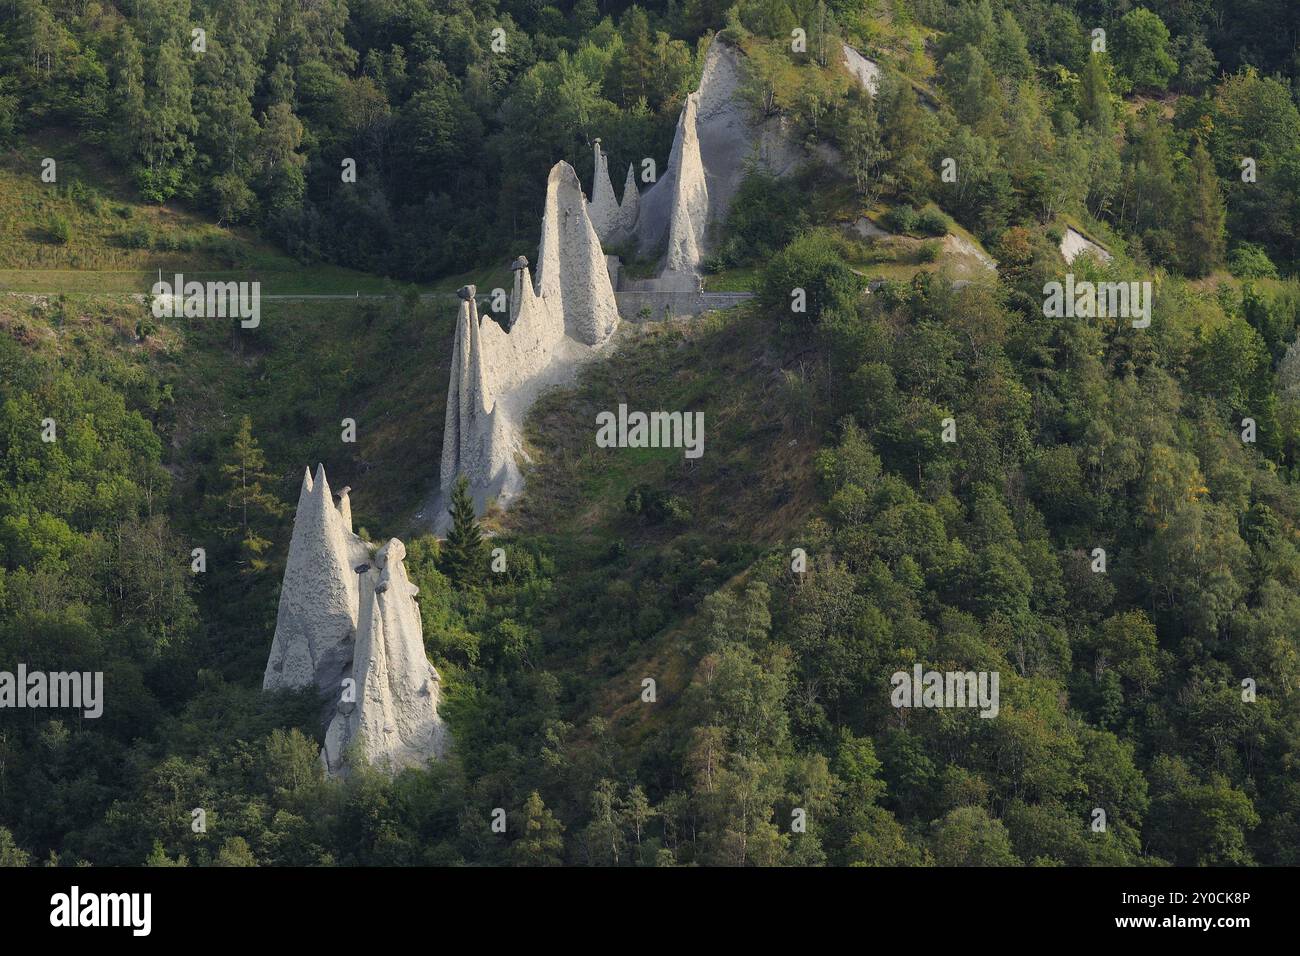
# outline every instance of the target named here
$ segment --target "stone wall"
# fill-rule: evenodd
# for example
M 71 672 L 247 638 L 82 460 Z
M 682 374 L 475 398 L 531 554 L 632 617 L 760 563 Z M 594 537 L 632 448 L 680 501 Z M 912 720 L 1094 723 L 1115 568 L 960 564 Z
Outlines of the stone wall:
M 684 291 L 641 291 L 630 290 L 615 292 L 620 314 L 625 322 L 658 321 L 665 318 L 665 313 L 672 318 L 697 315 L 707 311 L 727 309 L 754 299 L 754 293 L 741 292 L 729 293 L 725 292 L 703 293 Z M 650 308 L 650 315 L 644 317 L 641 310 Z

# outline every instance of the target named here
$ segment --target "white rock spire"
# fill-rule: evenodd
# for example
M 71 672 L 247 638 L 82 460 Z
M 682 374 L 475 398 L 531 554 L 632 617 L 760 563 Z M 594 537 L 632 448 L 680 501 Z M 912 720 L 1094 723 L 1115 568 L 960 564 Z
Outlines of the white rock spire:
M 326 740 L 321 757 L 330 775 L 346 774 L 346 758 L 352 746 L 365 762 L 391 770 L 420 765 L 445 753 L 448 733 L 436 710 L 440 693 L 439 675 L 425 655 L 416 590 L 407 577 L 403 563 L 406 548 L 395 538 L 372 556 L 371 547 L 352 531 L 348 487 L 334 504 L 322 465 L 314 476 L 304 475 L 282 588 L 276 630 L 263 681 L 264 690 L 299 689 L 315 685 L 326 701 Z
M 663 274 L 694 278 L 699 272 L 709 212 L 709 196 L 697 132 L 697 115 L 701 95 L 698 91 L 688 95 L 680 118 L 669 163 L 675 172 L 669 218 L 668 245 Z
M 321 759 L 331 776 L 345 772 L 349 750 L 355 746 L 367 763 L 394 772 L 408 766 L 418 767 L 445 752 L 447 733 L 436 711 L 440 695 L 440 677 L 425 655 L 418 607 L 414 599 L 418 589 L 408 580 L 403 563 L 406 551 L 401 541 L 394 537 L 374 555 L 374 565 L 362 575 L 356 647 L 352 673 L 355 686 L 351 701 L 341 699 L 327 732 Z
M 522 436 L 523 420 L 541 388 L 571 380 L 575 370 L 608 342 L 620 322 L 605 257 L 575 171 L 562 161 L 549 172 L 535 285 L 530 276 L 527 258 L 517 258 L 508 332 L 492 319 L 479 316 L 472 287 L 461 290 L 462 299 L 453 350 L 439 479 L 440 490 L 434 501 L 434 527 L 439 531 L 448 525 L 446 510 L 456 479 L 465 475 L 480 513 L 493 499 L 506 503 L 523 489 L 519 461 L 526 458 Z
M 589 215 L 594 229 L 602 243 L 608 243 L 620 225 L 620 209 L 613 190 L 608 167 L 608 158 L 601 148 L 601 140 L 597 138 L 593 141 L 594 169 Z
M 639 215 L 640 197 L 633 164 L 629 163 L 620 210 L 620 228 L 626 233 L 629 238 L 634 235 Z
M 609 174 L 608 157 L 601 148 L 601 141 L 598 137 L 593 143 L 594 163 L 594 173 L 589 214 L 592 225 L 603 247 L 618 246 L 634 239 L 639 211 L 639 194 L 633 165 L 629 164 L 621 205 L 616 199 Z
M 357 583 L 351 568 L 365 552 L 364 545 L 358 551 L 333 502 L 322 465 L 314 477 L 304 474 L 282 587 L 274 639 L 263 680 L 263 689 L 299 689 L 314 684 L 323 692 L 334 693 L 346 667 L 351 663 L 351 643 L 356 621 Z

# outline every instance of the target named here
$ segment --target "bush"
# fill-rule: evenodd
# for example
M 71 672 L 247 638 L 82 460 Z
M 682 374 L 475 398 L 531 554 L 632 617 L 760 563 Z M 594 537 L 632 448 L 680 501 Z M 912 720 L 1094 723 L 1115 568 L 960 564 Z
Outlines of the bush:
M 50 216 L 47 225 L 47 236 L 52 243 L 58 245 L 65 245 L 70 241 L 72 234 L 71 225 L 65 217 L 57 213 Z
M 918 260 L 922 263 L 933 263 L 938 259 L 941 248 L 941 242 L 934 240 L 930 240 L 922 244 L 918 253 Z
M 654 489 L 647 485 L 642 484 L 634 487 L 625 498 L 625 510 L 630 514 L 639 516 L 644 522 L 654 525 L 664 524 L 684 526 L 691 524 L 692 514 L 688 503 L 679 496 Z
M 146 227 L 141 226 L 120 232 L 116 237 L 118 244 L 127 249 L 150 249 L 152 245 L 152 236 Z
M 97 190 L 78 179 L 74 179 L 68 189 L 68 195 L 77 205 L 96 216 L 101 214 L 103 207 L 103 200 Z
M 826 230 L 817 230 L 796 239 L 772 259 L 762 272 L 759 285 L 759 305 L 778 316 L 803 324 L 818 324 L 826 311 L 841 311 L 850 308 L 861 290 L 859 279 L 842 260 L 840 244 L 836 236 Z M 794 311 L 800 299 L 795 296 L 795 290 L 802 290 L 803 311 Z
M 951 227 L 951 222 L 948 216 L 936 208 L 927 208 L 919 213 L 916 219 L 916 227 L 921 233 L 931 236 L 941 236 L 947 234 Z
M 1278 278 L 1277 269 L 1261 246 L 1251 243 L 1241 243 L 1231 253 L 1229 259 L 1229 271 L 1237 278 Z
M 182 183 L 183 171 L 175 167 L 166 167 L 154 170 L 138 165 L 134 170 L 134 177 L 137 189 L 142 198 L 148 201 L 162 204 L 176 194 Z
M 715 275 L 724 271 L 735 263 L 732 257 L 736 251 L 733 238 L 728 240 L 716 253 L 706 256 L 701 263 L 701 271 L 707 275 Z
M 727 238 L 709 262 L 709 267 L 715 272 L 746 263 L 766 259 L 792 241 L 808 224 L 808 213 L 804 204 L 804 196 L 797 183 L 790 180 L 782 180 L 761 171 L 750 171 L 741 183 L 728 214 L 725 232 Z
M 917 226 L 917 213 L 915 209 L 905 205 L 900 205 L 889 210 L 883 218 L 886 225 L 893 233 L 911 233 Z

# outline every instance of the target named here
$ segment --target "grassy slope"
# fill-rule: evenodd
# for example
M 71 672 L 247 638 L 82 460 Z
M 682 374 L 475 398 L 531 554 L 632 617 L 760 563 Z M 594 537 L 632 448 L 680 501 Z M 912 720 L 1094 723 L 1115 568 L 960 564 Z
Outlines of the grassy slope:
M 385 279 L 334 266 L 303 266 L 245 230 L 220 227 L 173 204 L 161 206 L 140 202 L 123 178 L 102 156 L 73 143 L 68 135 L 44 134 L 0 153 L 0 292 L 42 293 L 59 292 L 110 293 L 146 293 L 162 269 L 163 275 L 180 272 L 193 279 L 261 280 L 263 294 L 308 292 L 344 294 L 391 291 L 393 284 Z M 50 224 L 58 216 L 70 225 L 70 240 L 61 244 L 51 235 Z M 41 182 L 42 159 L 56 159 L 57 183 Z M 152 248 L 130 248 L 124 239 L 134 232 L 150 237 Z

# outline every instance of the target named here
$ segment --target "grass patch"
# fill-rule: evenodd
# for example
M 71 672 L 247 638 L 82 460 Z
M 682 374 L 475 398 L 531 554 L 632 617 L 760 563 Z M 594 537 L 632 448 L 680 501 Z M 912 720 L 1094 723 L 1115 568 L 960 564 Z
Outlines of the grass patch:
M 161 206 L 140 201 L 118 171 L 93 150 L 77 144 L 69 134 L 46 132 L 0 153 L 0 291 L 27 293 L 146 293 L 161 270 L 164 276 L 179 272 L 198 280 L 234 279 L 263 282 L 263 293 L 349 294 L 384 291 L 392 285 L 385 279 L 330 265 L 305 266 L 244 229 L 222 227 L 176 204 Z M 42 162 L 47 158 L 55 160 L 56 182 L 41 182 Z

